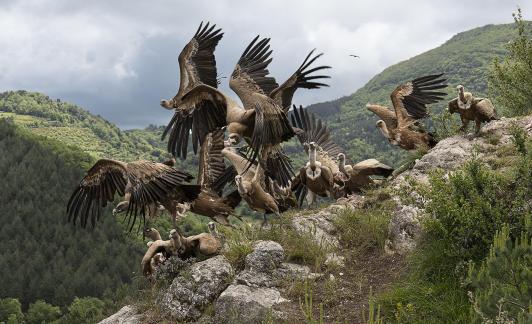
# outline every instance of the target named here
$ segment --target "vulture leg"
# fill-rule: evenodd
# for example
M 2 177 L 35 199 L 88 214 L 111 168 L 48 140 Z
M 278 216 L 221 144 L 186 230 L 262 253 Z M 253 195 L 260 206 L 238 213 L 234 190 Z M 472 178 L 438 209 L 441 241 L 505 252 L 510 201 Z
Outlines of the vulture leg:
M 475 129 L 475 134 L 477 134 L 478 135 L 480 131 L 481 123 L 480 119 L 477 117 L 475 117 L 476 128 Z
M 465 118 L 465 117 L 461 115 L 462 126 L 460 127 L 460 131 L 464 132 L 466 131 L 469 124 L 469 120 Z

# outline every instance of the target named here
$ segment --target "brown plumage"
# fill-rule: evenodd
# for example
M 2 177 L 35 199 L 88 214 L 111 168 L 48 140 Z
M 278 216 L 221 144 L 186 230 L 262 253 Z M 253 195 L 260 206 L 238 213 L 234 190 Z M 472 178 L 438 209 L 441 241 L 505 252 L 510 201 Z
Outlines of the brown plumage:
M 445 79 L 440 79 L 442 74 L 421 77 L 400 85 L 391 93 L 391 100 L 395 111 L 393 111 L 383 106 L 368 104 L 367 108 L 382 119 L 377 122 L 377 126 L 392 145 L 396 145 L 407 150 L 414 150 L 420 148 L 430 148 L 434 146 L 436 142 L 432 135 L 424 130 L 416 121 L 428 116 L 426 105 L 442 100 L 446 93 L 435 91 L 436 90 L 446 88 Z
M 316 119 L 314 115 L 309 113 L 301 107 L 298 110 L 295 106 L 291 117 L 293 126 L 296 130 L 296 134 L 300 142 L 303 146 L 309 157 L 309 161 L 305 166 L 301 168 L 299 173 L 295 178 L 292 184 L 292 188 L 295 192 L 301 206 L 305 195 L 309 206 L 316 202 L 316 196 L 335 198 L 335 185 L 344 184 L 336 176 L 339 172 L 338 163 L 336 160 L 339 153 L 343 153 L 343 150 L 331 140 L 330 132 L 320 119 Z
M 345 162 L 346 158 L 344 153 L 340 153 L 338 156 L 340 172 L 346 176 L 345 187 L 346 194 L 351 194 L 360 192 L 362 188 L 375 182 L 373 180 L 370 176 L 377 176 L 388 177 L 393 173 L 394 169 L 382 163 L 375 159 L 368 159 L 353 165 L 346 164 Z
M 193 176 L 183 171 L 178 170 L 161 163 L 146 161 L 136 161 L 127 163 L 108 159 L 100 159 L 87 171 L 87 175 L 82 179 L 78 187 L 73 193 L 67 205 L 68 220 L 76 223 L 78 217 L 80 218 L 82 227 L 86 226 L 89 220 L 93 227 L 101 215 L 101 208 L 106 206 L 110 202 L 114 200 L 115 193 L 125 197 L 125 201 L 121 202 L 121 209 L 127 212 L 129 229 L 131 231 L 140 211 L 144 223 L 146 210 L 149 210 L 150 216 L 157 211 L 157 207 L 160 203 L 171 212 L 174 227 L 177 214 L 175 207 L 176 203 L 190 201 L 196 198 L 200 191 L 200 186 L 183 184 L 191 180 Z
M 269 39 L 259 39 L 258 35 L 246 48 L 235 67 L 229 82 L 230 87 L 239 97 L 243 104 L 243 108 L 212 85 L 201 83 L 182 96 L 174 115 L 163 135 L 169 134 L 168 150 L 176 156 L 185 157 L 188 144 L 188 137 L 191 130 L 194 153 L 206 134 L 226 124 L 231 145 L 236 145 L 243 140 L 247 141 L 250 149 L 248 157 L 251 162 L 260 159 L 266 167 L 276 169 L 276 180 L 285 187 L 293 174 L 289 159 L 284 155 L 279 144 L 291 138 L 294 134 L 286 115 L 289 106 L 296 88 L 318 88 L 325 85 L 314 80 L 328 77 L 309 74 L 329 67 L 321 66 L 309 69 L 309 66 L 322 54 L 312 57 L 312 51 L 300 67 L 286 82 L 279 86 L 273 77 L 268 76 L 267 66 L 272 61 Z
M 279 207 L 277 202 L 271 194 L 267 192 L 266 185 L 266 177 L 260 164 L 254 165 L 248 160 L 240 154 L 236 153 L 234 148 L 227 147 L 222 150 L 224 157 L 228 159 L 235 169 L 237 174 L 235 177 L 235 181 L 240 195 L 254 211 L 262 212 L 264 216 L 264 225 L 267 221 L 266 214 L 272 214 L 280 215 Z
M 191 211 L 197 214 L 209 217 L 222 225 L 231 226 L 228 217 L 234 214 L 234 209 L 240 203 L 241 197 L 236 189 L 225 197 L 222 196 L 221 190 L 216 190 L 214 187 L 215 182 L 223 173 L 225 169 L 225 165 L 222 150 L 224 147 L 224 132 L 220 129 L 208 134 L 202 144 L 200 152 L 198 179 L 198 183 L 201 187 L 201 192 L 195 200 L 190 205 Z
M 498 119 L 496 110 L 490 100 L 486 98 L 476 98 L 469 92 L 464 92 L 463 85 L 457 85 L 458 97 L 452 100 L 448 104 L 448 109 L 450 113 L 459 113 L 462 123 L 461 130 L 465 131 L 470 121 L 475 121 L 476 126 L 475 133 L 479 134 L 481 123 Z

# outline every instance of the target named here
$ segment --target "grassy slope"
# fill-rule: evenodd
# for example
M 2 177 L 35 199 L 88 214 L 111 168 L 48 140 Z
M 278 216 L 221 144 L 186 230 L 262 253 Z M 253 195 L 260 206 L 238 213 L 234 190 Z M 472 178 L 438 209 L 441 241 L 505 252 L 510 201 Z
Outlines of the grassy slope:
M 309 106 L 312 111 L 325 118 L 333 131 L 334 139 L 346 149 L 351 157 L 355 160 L 376 156 L 383 161 L 395 164 L 404 157 L 404 152 L 389 145 L 375 128 L 376 117 L 364 107 L 367 102 L 384 104 L 390 107 L 389 95 L 394 87 L 405 81 L 424 75 L 445 72 L 449 86 L 447 90 L 449 99 L 454 97 L 456 84 L 462 84 L 476 95 L 481 96 L 487 95 L 487 77 L 489 66 L 494 58 L 506 53 L 504 46 L 510 39 L 514 32 L 513 25 L 488 25 L 458 34 L 439 47 L 389 67 L 374 77 L 364 86 L 351 95 L 334 101 L 316 104 Z M 439 113 L 446 105 L 446 101 L 432 106 L 432 112 Z

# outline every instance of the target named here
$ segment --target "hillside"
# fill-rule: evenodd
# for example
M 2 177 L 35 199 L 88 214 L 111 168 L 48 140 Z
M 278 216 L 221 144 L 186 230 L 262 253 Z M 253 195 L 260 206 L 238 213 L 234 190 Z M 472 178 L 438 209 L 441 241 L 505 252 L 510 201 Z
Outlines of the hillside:
M 111 217 L 105 217 L 95 229 L 81 229 L 65 222 L 65 204 L 74 188 L 82 177 L 92 158 L 79 150 L 66 147 L 59 142 L 35 135 L 4 120 L 0 120 L 0 176 L 3 180 L 0 184 L 1 227 L 0 232 L 0 265 L 0 298 L 17 297 L 24 306 L 39 299 L 61 306 L 68 305 L 75 297 L 112 295 L 116 289 L 132 281 L 132 272 L 136 270 L 141 251 L 138 245 L 125 235 L 122 226 Z
M 515 27 L 512 23 L 505 25 L 489 25 L 457 34 L 441 46 L 389 67 L 371 79 L 368 83 L 351 95 L 332 101 L 310 105 L 308 108 L 323 118 L 327 120 L 333 132 L 334 139 L 346 149 L 352 159 L 357 160 L 375 156 L 383 161 L 397 165 L 399 161 L 405 157 L 405 152 L 389 145 L 375 128 L 376 117 L 364 107 L 368 102 L 383 104 L 391 107 L 389 96 L 394 87 L 405 81 L 424 75 L 445 72 L 449 86 L 447 90 L 449 99 L 455 97 L 455 85 L 462 84 L 470 91 L 479 96 L 487 96 L 487 77 L 490 65 L 495 57 L 502 57 L 506 52 L 505 46 L 515 33 Z M 446 107 L 446 101 L 432 106 L 432 113 L 436 114 Z

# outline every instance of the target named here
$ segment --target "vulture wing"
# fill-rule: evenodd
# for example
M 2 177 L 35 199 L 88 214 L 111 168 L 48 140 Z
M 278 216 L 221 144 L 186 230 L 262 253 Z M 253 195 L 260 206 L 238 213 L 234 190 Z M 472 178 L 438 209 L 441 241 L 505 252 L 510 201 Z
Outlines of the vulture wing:
M 176 189 L 185 182 L 191 181 L 194 177 L 190 174 L 186 172 L 178 170 L 161 163 L 146 161 L 136 161 L 127 164 L 127 169 L 130 186 L 126 190 L 131 194 L 128 209 L 126 215 L 133 216 L 133 221 L 131 224 L 130 230 L 132 229 L 139 211 L 144 219 L 144 207 L 150 204 L 159 202 L 163 200 Z M 200 190 L 193 190 L 196 197 Z M 188 199 L 188 192 L 192 190 L 186 190 Z M 127 223 L 130 224 L 130 219 Z
M 382 163 L 375 159 L 367 159 L 356 164 L 352 166 L 355 171 L 362 175 L 377 175 L 387 177 L 393 173 L 394 169 L 391 167 Z
M 322 53 L 312 56 L 315 50 L 312 50 L 307 56 L 301 65 L 291 77 L 270 93 L 270 97 L 274 99 L 277 104 L 287 113 L 292 104 L 292 99 L 295 92 L 298 88 L 315 89 L 329 85 L 323 83 L 317 82 L 314 80 L 329 78 L 331 76 L 323 75 L 311 75 L 312 73 L 331 68 L 330 66 L 320 66 L 312 68 L 309 68 L 311 64 L 324 54 Z
M 278 85 L 273 77 L 268 76 L 269 72 L 267 67 L 272 60 L 270 57 L 271 53 L 269 42 L 270 38 L 265 38 L 258 41 L 259 36 L 256 36 L 243 53 L 236 65 L 233 72 L 229 83 L 230 87 L 241 99 L 246 109 L 250 106 L 249 97 L 251 93 L 260 93 L 264 95 L 270 94 Z
M 330 132 L 326 125 L 319 119 L 314 116 L 314 114 L 310 113 L 301 106 L 298 108 L 294 106 L 291 117 L 293 127 L 296 128 L 296 134 L 300 142 L 305 148 L 305 149 L 308 154 L 308 145 L 310 142 L 314 142 L 332 158 L 336 158 L 339 153 L 344 153 L 343 149 L 336 144 L 331 138 Z
M 221 152 L 224 148 L 224 133 L 220 128 L 207 135 L 201 147 L 200 152 L 198 180 L 198 184 L 200 184 L 202 188 L 213 189 L 214 185 L 216 182 L 224 172 L 225 168 L 224 158 Z
M 211 132 L 226 125 L 227 103 L 225 96 L 215 88 L 207 85 L 200 84 L 189 91 L 184 95 L 181 101 L 181 105 L 176 110 L 172 118 L 163 133 L 162 140 L 169 134 L 167 149 L 172 155 L 182 158 L 186 158 L 188 147 L 189 134 L 192 136 L 193 152 L 197 153 L 198 146 L 202 144 L 206 136 Z
M 440 101 L 448 93 L 436 91 L 434 91 L 448 87 L 445 83 L 446 79 L 441 79 L 442 74 L 424 76 L 413 80 L 399 86 L 392 92 L 391 99 L 394 106 L 399 128 L 405 125 L 408 117 L 415 119 L 420 119 L 428 116 L 426 105 Z
M 89 170 L 69 199 L 67 206 L 68 221 L 72 221 L 75 225 L 78 217 L 80 217 L 82 227 L 86 227 L 87 223 L 90 219 L 91 225 L 95 227 L 96 221 L 101 217 L 101 208 L 106 206 L 108 202 L 112 202 L 117 191 L 120 196 L 124 196 L 128 179 L 127 164 L 122 162 L 108 159 L 100 159 Z
M 193 89 L 201 85 L 215 89 L 218 84 L 216 65 L 214 51 L 219 41 L 224 36 L 220 29 L 215 29 L 215 25 L 210 26 L 208 22 L 204 27 L 202 22 L 195 35 L 184 48 L 178 58 L 180 69 L 180 84 L 178 92 L 171 101 L 162 101 L 163 106 L 170 109 L 175 108 L 174 115 L 163 134 L 163 139 L 170 132 L 170 139 L 168 145 L 168 151 L 177 157 L 186 158 L 189 134 L 192 130 L 193 148 L 196 154 L 198 145 L 202 143 L 203 139 L 209 131 L 217 127 L 225 126 L 225 110 L 224 101 L 220 100 L 219 96 L 210 92 L 206 94 L 197 90 L 185 100 L 184 97 Z M 205 91 L 205 87 L 199 89 Z
M 366 105 L 366 106 L 368 110 L 372 111 L 375 114 L 381 119 L 385 122 L 387 128 L 391 130 L 397 128 L 397 118 L 395 112 L 391 110 L 384 106 L 369 104 Z

